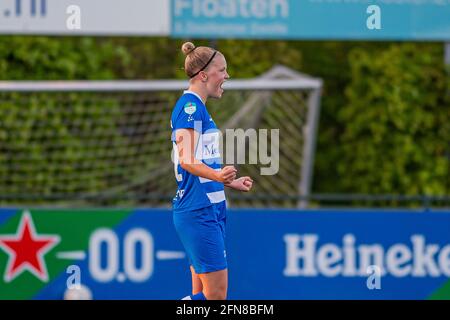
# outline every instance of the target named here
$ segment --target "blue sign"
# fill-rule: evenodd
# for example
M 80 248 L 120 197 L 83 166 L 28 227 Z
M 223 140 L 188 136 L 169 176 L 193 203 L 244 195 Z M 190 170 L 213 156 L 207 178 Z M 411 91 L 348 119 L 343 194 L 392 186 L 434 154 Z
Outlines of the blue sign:
M 240 38 L 289 39 L 357 39 L 402 40 L 450 40 L 450 1 L 446 0 L 219 0 L 215 1 L 207 0 L 172 0 L 171 12 L 172 20 L 172 30 L 171 34 L 175 37 L 220 38 Z
M 240 299 L 428 299 L 445 291 L 448 299 L 450 296 L 450 212 L 429 213 L 421 212 L 368 210 L 340 211 L 328 210 L 306 211 L 260 211 L 237 212 L 230 217 L 230 247 L 228 251 L 230 259 L 230 295 Z
M 227 230 L 227 255 L 229 271 L 229 299 L 436 299 L 450 299 L 450 211 L 375 210 L 229 210 Z M 187 257 L 175 231 L 170 210 L 139 209 L 126 212 L 111 210 L 100 212 L 84 212 L 72 210 L 49 212 L 29 210 L 0 210 L 0 273 L 3 296 L 20 298 L 24 291 L 31 291 L 30 299 L 62 299 L 70 285 L 82 284 L 90 290 L 94 299 L 179 299 L 191 293 L 191 279 Z

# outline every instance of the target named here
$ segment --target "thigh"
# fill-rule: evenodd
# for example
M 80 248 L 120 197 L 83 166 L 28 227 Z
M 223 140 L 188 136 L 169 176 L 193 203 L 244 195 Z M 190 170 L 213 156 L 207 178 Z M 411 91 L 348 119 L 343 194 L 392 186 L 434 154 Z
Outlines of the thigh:
M 225 255 L 225 246 L 222 228 L 217 219 L 217 212 L 214 206 L 188 212 L 174 213 L 174 223 L 179 237 L 194 268 L 196 273 L 198 274 L 226 269 L 227 265 Z

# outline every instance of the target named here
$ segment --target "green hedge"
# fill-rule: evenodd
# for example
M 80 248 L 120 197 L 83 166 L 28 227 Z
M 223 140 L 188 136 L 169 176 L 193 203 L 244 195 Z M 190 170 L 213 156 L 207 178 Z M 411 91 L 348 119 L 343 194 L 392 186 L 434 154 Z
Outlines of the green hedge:
M 232 78 L 251 77 L 261 73 L 278 63 L 324 79 L 324 85 L 315 168 L 313 191 L 323 193 L 354 193 L 449 194 L 450 182 L 450 105 L 448 79 L 443 62 L 443 46 L 439 43 L 326 42 L 220 40 L 215 42 L 195 41 L 197 45 L 214 45 L 227 56 L 229 74 Z M 179 49 L 183 41 L 164 38 L 113 38 L 0 36 L 0 78 L 10 80 L 89 79 L 126 79 L 183 78 L 183 57 Z M 12 117 L 19 112 L 9 110 L 20 107 L 1 105 L 0 143 L 5 143 Z M 17 135 L 10 148 L 25 147 L 45 163 L 43 152 L 38 145 L 27 145 L 26 134 L 33 124 L 28 124 L 21 136 Z M 107 182 L 101 180 L 89 182 L 93 191 Z M 54 123 L 51 130 L 65 132 L 64 125 Z M 8 168 L 0 165 L 0 174 L 8 174 Z M 6 163 L 4 155 L 0 154 L 0 163 Z M 66 138 L 77 140 L 74 135 Z M 35 167 L 30 174 L 39 170 Z
M 345 92 L 348 102 L 337 114 L 340 122 L 345 125 L 344 132 L 336 142 L 341 154 L 335 165 L 340 177 L 339 190 L 344 192 L 448 195 L 450 183 L 450 165 L 449 158 L 450 136 L 450 101 L 448 91 L 448 79 L 443 62 L 442 45 L 430 44 L 392 44 L 383 50 L 368 51 L 355 48 L 349 54 L 351 77 Z
M 94 104 L 90 102 L 89 94 L 69 93 L 56 94 L 52 93 L 1 93 L 0 98 L 0 173 L 0 194 L 15 204 L 20 197 L 35 195 L 50 197 L 63 194 L 80 193 L 94 193 L 106 188 L 111 173 L 107 171 L 112 165 L 103 158 L 96 156 L 95 151 L 84 143 L 86 135 L 95 140 L 96 135 L 100 138 L 107 133 L 111 144 L 123 144 L 122 138 L 116 129 L 115 124 L 120 116 L 120 109 L 113 99 L 98 101 Z M 124 48 L 107 41 L 99 41 L 92 38 L 5 37 L 0 37 L 0 73 L 2 79 L 17 80 L 94 79 L 109 79 L 117 76 L 111 65 L 126 63 L 129 54 Z M 100 174 L 96 175 L 76 170 L 77 166 L 87 165 L 97 168 Z M 93 123 L 103 123 L 94 130 L 90 127 Z M 51 165 L 57 161 L 61 164 L 57 168 Z M 79 127 L 73 127 L 72 123 L 81 123 Z M 92 122 L 85 121 L 88 113 Z M 41 198 L 33 201 L 33 203 L 42 202 Z M 106 107 L 110 112 L 104 113 Z M 61 177 L 67 178 L 64 182 Z

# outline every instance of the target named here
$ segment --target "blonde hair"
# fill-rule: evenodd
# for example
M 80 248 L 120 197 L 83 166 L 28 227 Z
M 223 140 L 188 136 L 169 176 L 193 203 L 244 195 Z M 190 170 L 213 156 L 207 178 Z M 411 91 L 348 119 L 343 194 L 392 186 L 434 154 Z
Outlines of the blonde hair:
M 191 78 L 198 74 L 201 71 L 207 68 L 216 54 L 221 54 L 221 53 L 209 47 L 205 47 L 203 46 L 197 47 L 191 42 L 187 42 L 183 44 L 181 49 L 185 56 L 186 56 L 185 61 L 185 72 L 188 77 Z

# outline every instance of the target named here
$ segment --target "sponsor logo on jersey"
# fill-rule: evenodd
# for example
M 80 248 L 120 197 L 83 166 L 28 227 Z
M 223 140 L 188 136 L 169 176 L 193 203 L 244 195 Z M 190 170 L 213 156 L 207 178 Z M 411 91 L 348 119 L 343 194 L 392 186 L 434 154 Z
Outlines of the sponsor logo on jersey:
M 184 105 L 184 109 L 185 113 L 189 114 L 190 115 L 191 115 L 196 112 L 197 106 L 196 108 L 196 104 L 192 102 L 189 102 Z

